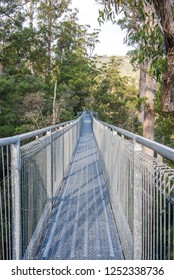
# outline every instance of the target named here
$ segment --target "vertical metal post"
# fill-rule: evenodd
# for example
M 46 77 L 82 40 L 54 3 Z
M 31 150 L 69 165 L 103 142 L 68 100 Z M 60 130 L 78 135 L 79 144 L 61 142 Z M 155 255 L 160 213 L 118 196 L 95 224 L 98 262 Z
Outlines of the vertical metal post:
M 11 172 L 12 192 L 12 256 L 14 260 L 20 260 L 22 257 L 22 241 L 21 220 L 21 198 L 20 177 L 21 168 L 20 147 L 20 141 L 19 139 L 16 143 L 11 145 Z
M 65 175 L 65 133 L 63 132 L 62 138 L 63 136 L 62 140 L 63 138 L 63 148 L 62 146 L 63 154 L 63 163 L 62 161 L 63 165 L 63 179 Z
M 142 151 L 142 145 L 139 144 L 134 141 L 134 164 L 133 168 L 134 174 L 134 212 L 133 231 L 133 240 L 134 244 L 133 253 L 133 259 L 136 260 L 141 260 L 142 258 L 142 169 L 138 161 L 137 157 L 137 153 L 141 151 Z
M 53 200 L 53 159 L 52 142 L 52 134 L 50 129 L 48 132 L 47 130 L 47 137 L 48 135 L 50 142 L 49 140 L 49 145 L 47 147 L 47 200 L 49 203 L 50 210 L 52 208 Z

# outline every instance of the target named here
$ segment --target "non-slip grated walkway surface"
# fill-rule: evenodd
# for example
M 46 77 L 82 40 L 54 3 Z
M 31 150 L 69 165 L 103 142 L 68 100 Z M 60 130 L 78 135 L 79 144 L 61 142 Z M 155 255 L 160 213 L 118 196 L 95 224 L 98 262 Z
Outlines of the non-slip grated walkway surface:
M 90 118 L 87 114 L 85 118 L 79 144 L 76 151 L 73 161 L 70 166 L 68 175 L 64 181 L 58 196 L 55 208 L 54 208 L 42 241 L 37 257 L 37 259 L 79 259 L 83 260 L 102 259 L 123 259 L 123 256 L 114 219 L 110 205 L 106 186 L 103 177 L 98 154 L 92 131 Z

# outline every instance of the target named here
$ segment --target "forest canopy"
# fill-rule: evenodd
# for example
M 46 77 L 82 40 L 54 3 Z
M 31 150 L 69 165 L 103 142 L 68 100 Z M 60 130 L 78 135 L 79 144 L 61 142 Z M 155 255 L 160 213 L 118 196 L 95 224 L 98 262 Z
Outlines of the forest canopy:
M 78 112 L 86 109 L 97 110 L 103 120 L 109 121 L 128 129 L 137 130 L 137 115 L 135 107 L 137 92 L 134 81 L 127 77 L 121 77 L 118 67 L 120 62 L 112 57 L 109 64 L 97 67 L 93 54 L 96 44 L 99 42 L 98 37 L 100 30 L 89 31 L 91 26 L 78 24 L 78 11 L 69 9 L 70 0 L 29 0 L 19 1 L 6 0 L 1 2 L 0 15 L 0 22 L 1 26 L 0 35 L 0 52 L 0 137 L 9 136 L 75 118 Z M 126 120 L 127 120 L 130 119 L 130 128 Z
M 0 10 L 0 132 L 0 137 L 6 137 L 72 119 L 77 116 L 77 112 L 85 109 L 98 111 L 100 118 L 105 121 L 143 135 L 150 139 L 159 141 L 170 146 L 174 146 L 173 85 L 173 58 L 172 53 L 174 40 L 172 36 L 173 16 L 173 1 L 160 1 L 161 5 L 157 1 L 143 0 L 139 1 L 133 0 L 124 0 L 120 1 L 114 0 L 96 0 L 99 8 L 99 21 L 112 20 L 114 24 L 119 24 L 127 33 L 124 42 L 133 47 L 129 54 L 133 67 L 140 70 L 140 84 L 138 90 L 137 83 L 130 77 L 121 75 L 119 66 L 122 62 L 117 58 L 111 57 L 109 63 L 98 66 L 94 55 L 95 47 L 99 42 L 99 36 L 100 30 L 91 30 L 89 25 L 81 25 L 78 20 L 78 9 L 70 9 L 71 0 L 26 0 L 20 1 L 2 0 Z M 167 18 L 163 11 L 168 11 Z M 117 20 L 119 12 L 122 16 Z

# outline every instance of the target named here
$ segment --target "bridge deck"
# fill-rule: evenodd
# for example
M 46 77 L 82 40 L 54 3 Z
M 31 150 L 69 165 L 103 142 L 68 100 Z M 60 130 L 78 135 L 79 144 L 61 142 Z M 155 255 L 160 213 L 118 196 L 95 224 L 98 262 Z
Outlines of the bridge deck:
M 91 126 L 90 118 L 87 116 L 84 121 L 82 132 L 78 146 L 72 162 L 70 165 L 68 174 L 63 183 L 57 199 L 57 201 L 44 234 L 37 257 L 37 259 L 79 259 L 83 260 L 88 259 L 123 259 L 123 256 L 117 230 L 110 205 L 106 185 L 103 177 L 96 145 L 94 139 Z

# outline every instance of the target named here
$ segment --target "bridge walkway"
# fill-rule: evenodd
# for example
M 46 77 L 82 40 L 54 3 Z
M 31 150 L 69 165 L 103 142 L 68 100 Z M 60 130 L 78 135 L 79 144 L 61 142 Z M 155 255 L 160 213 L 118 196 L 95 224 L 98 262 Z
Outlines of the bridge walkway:
M 87 115 L 84 120 L 80 140 L 67 174 L 66 178 L 64 180 L 46 229 L 43 235 L 42 241 L 37 255 L 36 259 L 67 259 L 71 260 L 76 259 L 82 260 L 103 259 L 124 259 L 115 222 L 109 200 L 107 188 L 105 183 L 93 134 L 90 117 Z

